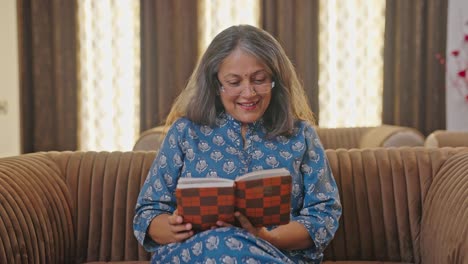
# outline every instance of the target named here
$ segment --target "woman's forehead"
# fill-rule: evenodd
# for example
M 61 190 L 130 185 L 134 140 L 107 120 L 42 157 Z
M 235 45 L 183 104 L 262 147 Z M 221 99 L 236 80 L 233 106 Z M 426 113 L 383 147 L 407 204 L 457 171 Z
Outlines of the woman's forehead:
M 218 73 L 219 73 L 219 76 L 224 78 L 232 76 L 239 77 L 249 77 L 260 74 L 270 74 L 268 68 L 262 60 L 255 56 L 251 54 L 240 49 L 236 49 L 224 59 L 220 65 Z

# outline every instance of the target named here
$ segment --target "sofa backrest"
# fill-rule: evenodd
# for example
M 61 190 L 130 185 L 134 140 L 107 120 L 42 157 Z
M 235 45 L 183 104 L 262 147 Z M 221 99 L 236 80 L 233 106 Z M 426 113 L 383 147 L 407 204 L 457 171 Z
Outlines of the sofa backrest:
M 20 263 L 29 261 L 39 263 L 78 263 L 96 261 L 129 261 L 148 260 L 150 255 L 139 246 L 133 235 L 132 223 L 137 196 L 155 156 L 155 152 L 45 152 L 0 159 L 0 263 Z M 421 253 L 427 254 L 422 258 L 438 260 L 436 254 L 449 254 L 452 259 L 463 259 L 463 249 L 468 249 L 456 231 L 468 233 L 466 223 L 456 218 L 456 213 L 467 214 L 466 203 L 468 180 L 468 148 L 445 148 L 439 149 L 418 147 L 414 148 L 326 150 L 339 189 L 343 210 L 339 228 L 334 239 L 326 250 L 325 260 L 361 260 L 398 261 L 414 263 L 421 263 Z M 458 201 L 460 204 L 445 204 L 451 200 Z M 459 182 L 449 180 L 455 174 Z M 428 261 L 422 263 L 458 263 Z
M 355 148 L 359 148 L 360 140 L 366 133 L 372 129 L 372 127 L 363 127 L 341 128 L 323 128 L 317 127 L 316 131 L 325 149 L 336 149 L 343 148 L 348 149 Z
M 79 263 L 95 261 L 123 261 L 148 260 L 150 256 L 137 242 L 133 235 L 132 224 L 134 209 L 139 191 L 154 158 L 155 152 L 43 152 L 0 159 L 0 263 Z
M 388 125 L 382 125 L 371 127 L 352 127 L 330 128 L 316 127 L 317 133 L 325 149 L 336 149 L 343 148 L 347 149 L 358 148 L 385 147 L 418 146 L 424 146 L 424 135 L 415 129 L 409 127 Z M 154 151 L 160 147 L 168 128 L 163 126 L 158 126 L 143 132 L 139 137 L 134 145 L 133 150 Z
M 162 126 L 158 126 L 147 130 L 142 133 L 141 134 L 135 143 L 133 147 L 134 152 L 135 151 L 154 151 L 158 150 L 167 132 L 168 127 Z
M 356 150 L 326 150 L 330 164 L 339 188 L 343 210 L 339 228 L 334 239 L 326 250 L 325 260 L 371 260 L 417 263 L 421 263 L 420 237 L 422 210 L 426 196 L 435 176 L 446 161 L 460 150 L 454 149 L 426 149 L 422 147 L 414 148 L 387 148 Z
M 121 261 L 148 260 L 150 256 L 137 242 L 133 234 L 132 223 L 136 201 L 140 190 L 155 156 L 155 152 L 51 152 L 46 155 L 56 162 L 70 191 L 71 204 L 75 236 L 75 260 L 79 263 L 97 261 Z
M 63 179 L 63 175 L 54 161 L 44 154 L 23 155 L 16 157 L 0 159 L 0 263 L 69 263 L 74 259 L 75 235 L 73 216 L 72 201 L 67 184 Z

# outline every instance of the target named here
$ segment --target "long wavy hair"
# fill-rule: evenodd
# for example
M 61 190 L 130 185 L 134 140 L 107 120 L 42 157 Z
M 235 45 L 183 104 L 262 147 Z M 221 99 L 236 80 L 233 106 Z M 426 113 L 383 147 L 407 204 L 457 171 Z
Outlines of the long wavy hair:
M 220 85 L 217 76 L 218 70 L 224 59 L 232 53 L 235 49 L 239 49 L 254 56 L 262 62 L 272 74 L 272 79 L 275 83 L 270 103 L 262 118 L 270 136 L 283 135 L 291 135 L 295 120 L 305 120 L 314 123 L 314 118 L 302 85 L 298 78 L 294 67 L 277 40 L 264 30 L 248 25 L 239 25 L 230 27 L 219 33 L 212 41 L 198 63 L 185 88 L 176 99 L 166 120 L 166 126 L 170 125 L 182 116 L 198 124 L 214 126 L 216 118 L 224 109 L 219 94 Z

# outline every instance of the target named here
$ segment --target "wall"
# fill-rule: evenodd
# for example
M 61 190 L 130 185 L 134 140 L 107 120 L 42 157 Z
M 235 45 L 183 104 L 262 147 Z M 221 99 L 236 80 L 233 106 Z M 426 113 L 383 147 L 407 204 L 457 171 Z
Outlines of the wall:
M 0 32 L 2 32 L 2 41 L 0 41 L 0 80 L 2 80 L 0 87 L 0 157 L 16 155 L 20 154 L 20 118 L 19 95 L 19 77 L 18 54 L 17 20 L 16 1 L 6 0 L 8 1 L 0 1 Z
M 446 89 L 447 129 L 451 130 L 468 131 L 468 72 L 467 70 L 464 79 L 457 74 L 468 66 L 468 41 L 464 40 L 465 35 L 468 35 L 468 0 L 450 0 L 448 9 L 447 48 L 447 52 L 446 56 L 447 60 Z M 452 51 L 459 50 L 459 54 L 455 57 Z

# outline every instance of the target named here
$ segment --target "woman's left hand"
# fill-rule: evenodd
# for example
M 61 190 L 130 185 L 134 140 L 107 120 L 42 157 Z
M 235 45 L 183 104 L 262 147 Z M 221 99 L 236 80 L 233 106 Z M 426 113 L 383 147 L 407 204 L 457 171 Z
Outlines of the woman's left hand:
M 269 234 L 268 230 L 264 227 L 257 227 L 253 226 L 246 216 L 245 216 L 239 212 L 235 212 L 235 216 L 243 229 L 247 230 L 247 231 L 255 236 L 263 239 L 269 241 Z M 220 221 L 217 222 L 218 227 L 219 227 L 233 226 L 229 224 L 221 221 Z

